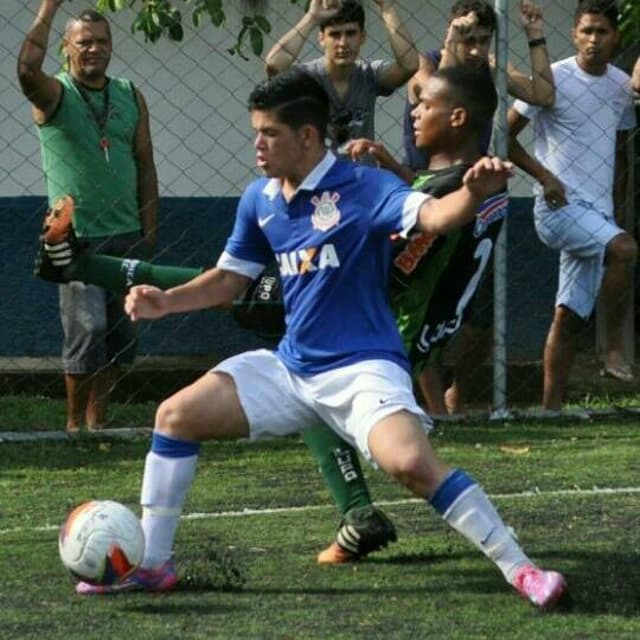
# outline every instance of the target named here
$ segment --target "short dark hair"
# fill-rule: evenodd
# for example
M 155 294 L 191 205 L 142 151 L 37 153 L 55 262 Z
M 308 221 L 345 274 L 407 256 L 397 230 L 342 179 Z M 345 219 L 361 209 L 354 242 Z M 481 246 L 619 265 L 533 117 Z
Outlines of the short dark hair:
M 305 125 L 310 124 L 318 129 L 321 140 L 326 139 L 329 116 L 329 98 L 327 92 L 310 74 L 299 68 L 294 67 L 280 73 L 256 86 L 249 96 L 248 105 L 250 110 L 274 111 L 278 120 L 296 130 Z
M 64 34 L 66 35 L 74 24 L 78 22 L 100 23 L 101 22 L 107 25 L 106 26 L 110 37 L 111 37 L 111 32 L 110 25 L 106 17 L 101 13 L 92 9 L 85 9 L 74 17 L 69 18 L 66 24 Z
M 483 0 L 457 0 L 451 8 L 449 16 L 449 22 L 458 17 L 464 16 L 471 12 L 475 12 L 478 18 L 478 26 L 490 29 L 495 32 L 497 21 L 495 11 L 493 7 L 487 2 Z
M 454 105 L 463 107 L 469 115 L 469 124 L 471 129 L 478 133 L 488 126 L 494 115 L 498 102 L 497 93 L 490 69 L 488 64 L 477 65 L 463 65 L 438 69 L 432 76 L 443 80 L 449 88 Z
M 326 27 L 340 25 L 350 22 L 356 22 L 364 31 L 365 21 L 365 15 L 363 7 L 359 1 L 355 0 L 343 0 L 342 4 L 335 14 L 329 18 L 321 22 L 319 26 L 321 31 L 324 31 Z
M 577 7 L 574 18 L 574 25 L 577 25 L 583 15 L 588 14 L 596 14 L 601 15 L 608 19 L 611 25 L 614 30 L 618 28 L 619 8 L 614 0 L 580 0 Z

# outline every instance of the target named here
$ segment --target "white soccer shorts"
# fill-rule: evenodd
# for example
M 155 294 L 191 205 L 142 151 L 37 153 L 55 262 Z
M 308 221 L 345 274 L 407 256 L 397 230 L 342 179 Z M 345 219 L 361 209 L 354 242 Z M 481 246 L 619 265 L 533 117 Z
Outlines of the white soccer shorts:
M 292 434 L 324 423 L 357 448 L 372 463 L 368 445 L 368 436 L 373 426 L 386 416 L 404 410 L 416 415 L 427 433 L 434 424 L 417 403 L 413 394 L 411 376 L 398 365 L 388 360 L 368 360 L 309 376 L 299 376 L 289 371 L 271 350 L 262 349 L 239 354 L 218 364 L 212 371 L 226 373 L 234 379 L 241 405 L 249 422 L 251 439 Z

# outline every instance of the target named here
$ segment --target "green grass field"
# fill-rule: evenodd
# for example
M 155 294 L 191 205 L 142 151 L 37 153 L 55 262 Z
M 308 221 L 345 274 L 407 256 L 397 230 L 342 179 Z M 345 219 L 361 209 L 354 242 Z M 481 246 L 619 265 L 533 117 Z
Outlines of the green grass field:
M 171 595 L 125 594 L 108 598 L 78 598 L 57 554 L 57 529 L 71 506 L 92 498 L 114 498 L 138 510 L 138 495 L 147 439 L 126 440 L 90 437 L 0 444 L 0 638 L 162 638 L 306 639 L 311 638 L 467 639 L 471 638 L 588 639 L 640 637 L 640 468 L 638 425 L 633 421 L 583 423 L 449 424 L 437 428 L 433 440 L 442 458 L 471 472 L 485 487 L 534 560 L 567 574 L 572 601 L 553 613 L 538 613 L 506 584 L 495 567 L 461 537 L 447 529 L 435 513 L 375 470 L 369 470 L 372 492 L 398 526 L 399 542 L 359 564 L 322 568 L 315 563 L 315 554 L 332 539 L 338 517 L 304 446 L 297 438 L 251 444 L 240 442 L 205 445 L 177 538 L 176 561 L 183 583 Z

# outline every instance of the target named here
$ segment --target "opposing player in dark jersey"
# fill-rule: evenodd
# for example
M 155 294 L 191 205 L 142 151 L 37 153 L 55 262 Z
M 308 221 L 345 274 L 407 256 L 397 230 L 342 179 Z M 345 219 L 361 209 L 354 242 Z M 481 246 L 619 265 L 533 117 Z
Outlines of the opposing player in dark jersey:
M 449 67 L 488 64 L 495 73 L 495 58 L 491 52 L 491 46 L 498 19 L 492 3 L 485 0 L 456 0 L 451 6 L 447 28 L 442 47 L 436 50 L 425 51 L 420 57 L 420 68 L 408 84 L 403 126 L 403 139 L 406 164 L 414 170 L 425 169 L 428 165 L 429 149 L 417 147 L 411 113 L 418 103 L 418 91 L 435 70 Z M 457 339 L 453 380 L 445 395 L 446 410 L 450 413 L 462 413 L 474 372 L 490 355 L 493 343 L 493 271 L 491 260 L 480 283 L 473 310 L 461 328 Z M 521 0 L 519 21 L 529 46 L 530 70 L 521 70 L 508 62 L 506 72 L 507 91 L 512 96 L 532 104 L 549 107 L 553 104 L 555 91 L 545 39 L 543 13 L 538 4 L 529 0 Z M 492 123 L 488 122 L 479 140 L 479 150 L 482 155 L 487 154 L 492 134 Z
M 507 211 L 507 194 L 503 191 L 492 195 L 479 207 L 476 218 L 463 227 L 444 236 L 435 237 L 414 231 L 407 239 L 395 239 L 393 268 L 390 286 L 390 298 L 413 369 L 427 407 L 434 414 L 446 414 L 443 386 L 439 370 L 442 350 L 467 318 L 474 295 L 491 256 L 494 244 Z M 461 67 L 439 69 L 425 82 L 420 92 L 420 102 L 413 112 L 417 147 L 429 149 L 429 169 L 416 175 L 395 161 L 381 144 L 360 140 L 351 145 L 352 153 L 368 152 L 378 159 L 379 164 L 412 182 L 413 187 L 438 198 L 459 188 L 466 170 L 480 157 L 479 144 L 497 106 L 497 97 L 488 67 Z

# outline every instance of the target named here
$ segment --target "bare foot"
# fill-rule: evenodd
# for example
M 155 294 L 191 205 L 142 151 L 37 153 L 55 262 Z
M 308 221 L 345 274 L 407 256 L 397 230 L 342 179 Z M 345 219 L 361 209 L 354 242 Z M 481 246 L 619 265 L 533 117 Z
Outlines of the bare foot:
M 460 408 L 458 405 L 458 396 L 455 384 L 445 390 L 444 395 L 444 402 L 448 415 L 460 413 Z
M 620 381 L 629 382 L 633 380 L 633 373 L 630 365 L 626 363 L 620 352 L 616 351 L 611 351 L 606 355 L 603 367 L 600 373 L 602 377 L 609 376 Z

